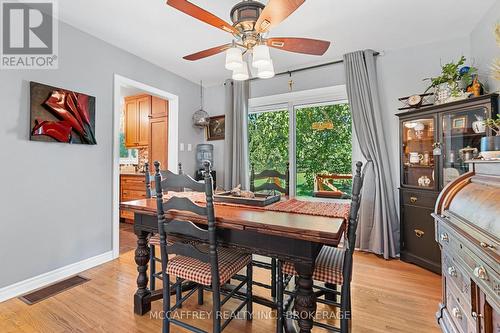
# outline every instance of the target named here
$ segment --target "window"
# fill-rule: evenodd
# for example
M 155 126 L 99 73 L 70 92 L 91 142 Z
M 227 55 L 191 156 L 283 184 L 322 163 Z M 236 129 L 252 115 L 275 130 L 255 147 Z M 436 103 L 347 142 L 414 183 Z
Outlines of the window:
M 266 170 L 277 170 L 281 172 L 285 171 L 287 163 L 290 163 L 290 191 L 292 196 L 314 196 L 317 190 L 328 191 L 330 196 L 335 192 L 339 198 L 349 198 L 351 193 L 351 181 L 350 176 L 352 168 L 352 118 L 344 86 L 327 88 L 252 99 L 250 101 L 250 110 L 248 126 L 249 148 L 249 160 L 256 173 Z
M 254 169 L 256 174 L 266 170 L 276 170 L 284 174 L 289 160 L 289 154 L 288 150 L 289 142 L 289 112 L 286 110 L 274 110 L 262 112 L 257 112 L 249 114 L 248 128 L 249 146 L 249 155 L 250 167 Z M 255 181 L 255 185 L 258 186 L 265 182 L 265 179 L 260 179 Z
M 347 103 L 340 104 L 327 104 L 319 106 L 302 106 L 295 109 L 296 115 L 296 167 L 296 196 L 313 196 L 314 184 L 317 175 L 332 176 L 323 178 L 325 183 L 318 185 L 330 191 L 336 189 L 346 195 L 339 195 L 347 198 L 351 193 L 351 179 L 347 180 L 340 177 L 336 179 L 334 175 L 343 175 L 351 173 L 352 158 L 351 127 L 352 122 L 350 109 Z
M 136 149 L 127 149 L 125 146 L 125 136 L 123 132 L 121 132 L 120 135 L 120 163 L 121 165 L 128 164 L 132 164 L 137 165 L 138 163 L 138 150 Z

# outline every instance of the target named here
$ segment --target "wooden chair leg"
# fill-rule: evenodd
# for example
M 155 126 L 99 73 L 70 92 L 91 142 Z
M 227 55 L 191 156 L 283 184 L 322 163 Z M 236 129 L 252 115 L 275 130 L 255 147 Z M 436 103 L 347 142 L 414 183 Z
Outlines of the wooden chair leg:
M 221 316 L 222 318 L 221 309 L 220 288 L 220 286 L 215 286 L 213 282 L 212 285 L 212 292 L 213 314 L 213 333 L 220 333 L 221 331 Z
M 272 258 L 271 261 L 271 297 L 274 298 L 276 297 L 277 293 L 276 287 L 277 275 L 277 262 L 275 258 Z
M 250 321 L 251 320 L 253 319 L 253 303 L 252 298 L 253 272 L 253 266 L 250 262 L 247 266 L 247 281 L 246 285 L 247 291 L 246 295 L 247 299 L 246 311 L 247 311 L 246 319 Z
M 283 333 L 284 317 L 284 311 L 283 307 L 284 307 L 283 303 L 284 299 L 284 292 L 283 279 L 282 264 L 279 260 L 277 263 L 277 295 L 276 299 L 277 311 L 277 327 L 276 332 L 279 333 Z
M 154 245 L 150 245 L 150 275 L 149 279 L 150 283 L 150 290 L 153 291 L 156 289 L 155 287 L 155 283 L 156 277 L 155 279 L 156 269 L 155 251 L 155 247 Z
M 161 250 L 162 262 L 162 277 L 163 285 L 162 289 L 163 293 L 163 309 L 162 332 L 164 333 L 170 333 L 170 294 L 171 290 L 170 285 L 170 278 L 166 271 L 167 263 L 166 254 L 166 250 L 162 248 Z
M 177 283 L 176 290 L 176 304 L 178 304 L 178 307 L 179 309 L 182 308 L 182 303 L 181 305 L 180 301 L 182 297 L 182 286 L 181 279 L 177 277 L 176 280 L 176 285 Z
M 199 285 L 198 288 L 198 305 L 203 305 L 204 303 L 204 292 L 203 285 Z
M 342 285 L 341 298 L 341 302 L 340 315 L 341 319 L 340 321 L 341 333 L 351 333 L 351 328 L 350 330 L 352 318 L 350 303 L 350 287 L 349 283 L 347 283 Z
M 336 302 L 337 302 L 338 299 L 337 294 L 333 293 L 325 292 L 325 300 Z M 325 283 L 325 287 L 329 289 L 336 290 L 337 290 L 337 284 Z

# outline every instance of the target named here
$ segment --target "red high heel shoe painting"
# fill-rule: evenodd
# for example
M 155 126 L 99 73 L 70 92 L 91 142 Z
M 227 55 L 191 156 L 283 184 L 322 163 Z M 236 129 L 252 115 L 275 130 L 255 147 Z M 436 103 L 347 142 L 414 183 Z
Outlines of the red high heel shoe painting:
M 76 144 L 87 144 L 96 145 L 95 130 L 95 97 L 30 81 L 31 113 L 31 134 L 30 139 L 34 141 L 61 142 Z

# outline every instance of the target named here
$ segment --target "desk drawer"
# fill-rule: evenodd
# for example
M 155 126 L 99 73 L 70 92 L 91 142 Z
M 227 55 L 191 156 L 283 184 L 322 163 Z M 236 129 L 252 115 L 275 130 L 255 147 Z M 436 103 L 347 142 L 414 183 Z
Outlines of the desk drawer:
M 458 330 L 463 333 L 469 333 L 470 322 L 472 321 L 469 317 L 470 313 L 470 309 L 464 309 L 463 304 L 464 302 L 459 292 L 454 288 L 452 284 L 446 283 L 446 306 L 452 320 Z
M 493 267 L 480 257 L 471 249 L 472 245 L 449 226 L 442 222 L 437 222 L 437 239 L 442 246 L 444 252 L 449 254 L 448 256 L 452 258 L 454 262 L 460 264 L 463 273 L 471 278 L 479 285 L 499 297 L 500 297 L 500 275 L 497 267 Z
M 465 310 L 471 311 L 471 281 L 467 274 L 463 272 L 461 268 L 458 263 L 453 260 L 452 257 L 445 252 L 443 255 L 443 275 L 446 279 L 446 284 L 452 284 L 460 293 L 460 302 Z

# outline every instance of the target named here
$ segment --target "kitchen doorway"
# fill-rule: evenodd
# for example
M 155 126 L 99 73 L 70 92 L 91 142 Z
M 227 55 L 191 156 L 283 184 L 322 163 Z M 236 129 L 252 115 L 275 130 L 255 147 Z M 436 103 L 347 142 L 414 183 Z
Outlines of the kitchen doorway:
M 112 195 L 113 209 L 112 217 L 113 221 L 112 227 L 113 247 L 113 258 L 117 258 L 120 254 L 120 211 L 119 207 L 120 201 L 120 131 L 120 121 L 123 108 L 125 97 L 133 92 L 139 92 L 147 94 L 155 98 L 159 98 L 168 102 L 168 148 L 168 163 L 167 167 L 171 170 L 176 170 L 178 162 L 178 127 L 179 105 L 179 97 L 176 95 L 134 80 L 115 74 L 114 78 L 113 129 L 113 161 L 112 165 L 113 185 Z M 132 152 L 132 156 L 128 156 L 130 159 L 134 157 Z

